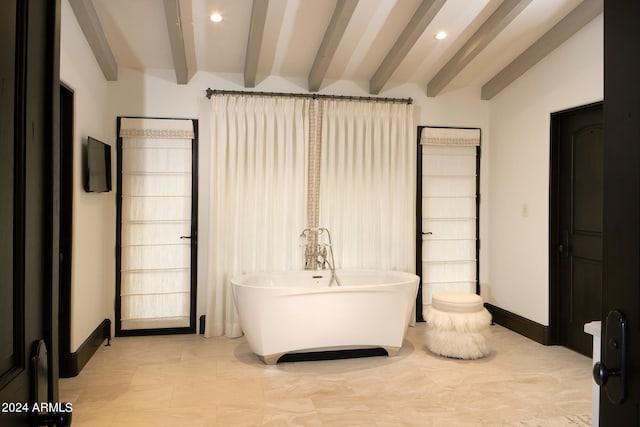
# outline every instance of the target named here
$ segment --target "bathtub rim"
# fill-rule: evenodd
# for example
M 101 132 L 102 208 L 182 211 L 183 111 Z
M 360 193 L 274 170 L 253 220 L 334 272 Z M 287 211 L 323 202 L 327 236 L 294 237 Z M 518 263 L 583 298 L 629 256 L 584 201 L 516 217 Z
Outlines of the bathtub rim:
M 295 269 L 291 270 L 275 270 L 259 272 L 246 273 L 232 277 L 230 281 L 233 286 L 240 286 L 249 288 L 270 289 L 300 289 L 300 286 L 293 282 L 285 284 L 272 284 L 266 285 L 247 282 L 247 279 L 259 276 L 282 275 L 291 275 L 292 279 L 298 274 L 302 275 L 303 273 L 330 275 L 331 271 L 327 269 L 323 270 L 314 270 Z M 398 275 L 397 280 L 381 282 L 379 283 L 343 284 L 342 286 L 325 286 L 329 289 L 343 289 L 347 288 L 351 289 L 363 287 L 381 287 L 407 284 L 420 279 L 415 273 L 399 270 L 387 269 L 372 269 L 350 268 L 336 269 L 336 275 L 340 278 L 341 273 L 346 274 L 352 273 L 381 274 L 389 274 Z

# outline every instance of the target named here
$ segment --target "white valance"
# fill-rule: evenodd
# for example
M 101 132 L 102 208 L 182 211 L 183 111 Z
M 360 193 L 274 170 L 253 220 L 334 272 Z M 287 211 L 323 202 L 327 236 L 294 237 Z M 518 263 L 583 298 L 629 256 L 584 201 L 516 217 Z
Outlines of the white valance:
M 471 129 L 465 128 L 448 128 L 426 127 L 422 129 L 420 141 L 422 145 L 468 146 L 480 146 L 480 129 L 478 128 Z
M 177 139 L 194 139 L 194 134 L 193 121 L 189 119 L 156 119 L 134 118 L 122 118 L 120 126 L 120 137 L 137 138 Z

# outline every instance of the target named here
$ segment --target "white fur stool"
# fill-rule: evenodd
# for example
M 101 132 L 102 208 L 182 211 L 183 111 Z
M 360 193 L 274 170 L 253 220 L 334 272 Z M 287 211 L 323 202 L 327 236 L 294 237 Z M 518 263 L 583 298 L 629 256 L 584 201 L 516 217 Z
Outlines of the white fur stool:
M 462 359 L 477 359 L 488 355 L 492 351 L 489 345 L 491 314 L 483 307 L 483 299 L 478 295 L 467 293 L 443 293 L 432 294 L 432 304 L 425 307 L 424 316 L 426 323 L 426 348 L 432 352 L 443 356 Z

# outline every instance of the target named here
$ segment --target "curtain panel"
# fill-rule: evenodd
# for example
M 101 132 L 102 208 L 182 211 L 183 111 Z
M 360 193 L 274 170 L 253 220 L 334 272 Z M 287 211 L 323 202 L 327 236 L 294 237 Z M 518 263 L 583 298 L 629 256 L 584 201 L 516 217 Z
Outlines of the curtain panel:
M 342 268 L 372 268 L 400 270 L 410 272 L 415 272 L 415 232 L 416 156 L 412 105 L 395 103 L 369 103 L 338 100 L 322 100 L 322 149 L 320 187 L 320 223 L 332 232 L 337 267 Z
M 236 337 L 242 335 L 231 287 L 231 277 L 256 271 L 302 269 L 302 259 L 298 245 L 298 235 L 305 226 L 305 208 L 306 178 L 305 171 L 306 147 L 304 143 L 308 133 L 308 100 L 298 98 L 231 96 L 213 96 L 211 100 L 211 181 L 209 243 L 209 282 L 207 296 L 205 336 L 219 336 Z

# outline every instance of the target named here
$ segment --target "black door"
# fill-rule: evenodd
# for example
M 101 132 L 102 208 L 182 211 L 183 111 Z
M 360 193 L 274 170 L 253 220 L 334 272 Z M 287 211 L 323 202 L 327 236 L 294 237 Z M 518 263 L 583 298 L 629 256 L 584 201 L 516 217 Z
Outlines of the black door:
M 48 402 L 57 401 L 57 264 L 54 260 L 54 248 L 57 244 L 57 227 L 54 222 L 57 189 L 53 171 L 56 160 L 58 139 L 55 130 L 57 116 L 60 1 L 3 0 L 0 18 L 0 171 L 0 406 L 0 424 L 4 427 L 29 425 L 29 416 L 24 405 L 35 401 Z M 43 375 L 39 384 L 34 383 L 35 371 L 31 366 L 31 357 L 40 339 L 47 346 L 48 355 L 41 353 L 40 365 Z
M 620 369 L 619 356 L 625 355 L 627 361 L 625 381 L 612 374 L 601 389 L 600 402 L 600 426 L 640 426 L 640 420 L 640 192 L 640 63 L 640 50 L 637 45 L 640 38 L 640 2 L 635 0 L 604 1 L 605 60 L 604 149 L 604 187 L 603 296 L 602 315 L 603 325 L 601 358 L 609 370 Z M 624 317 L 626 324 L 626 346 L 622 345 L 622 340 L 614 335 L 621 331 L 615 314 L 610 317 L 609 313 L 616 310 Z
M 603 163 L 602 103 L 553 114 L 552 119 L 554 159 L 552 163 L 557 169 L 557 193 L 555 202 L 557 213 L 556 223 L 551 255 L 555 258 L 551 264 L 557 266 L 558 294 L 558 328 L 560 344 L 590 357 L 592 353 L 592 337 L 584 333 L 584 324 L 600 318 L 602 283 L 602 221 Z
M 159 120 L 179 120 L 194 130 L 194 138 L 190 141 L 186 139 L 175 139 L 172 146 L 161 143 L 162 137 L 146 139 L 145 146 L 131 144 L 132 139 L 119 136 L 117 150 L 116 290 L 116 336 L 127 336 L 169 334 L 188 334 L 196 332 L 198 172 L 198 121 L 191 119 L 164 119 Z M 164 306 L 173 308 L 169 311 L 144 309 L 154 295 L 158 295 L 158 283 L 169 283 L 172 287 L 169 297 L 176 298 Z M 159 214 L 153 208 L 161 199 L 166 205 L 178 207 Z M 118 117 L 117 132 L 120 136 L 122 124 L 140 119 Z M 157 186 L 160 181 L 168 188 L 175 188 L 167 193 Z M 152 161 L 159 153 L 165 153 L 164 161 Z M 135 294 L 130 293 L 132 280 L 136 282 Z M 183 299 L 189 302 L 188 307 L 182 307 Z M 146 184 L 130 185 L 141 180 Z M 190 182 L 191 186 L 184 186 L 185 181 Z M 174 155 L 178 148 L 180 155 Z M 175 251 L 180 247 L 185 251 Z

